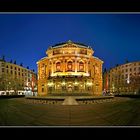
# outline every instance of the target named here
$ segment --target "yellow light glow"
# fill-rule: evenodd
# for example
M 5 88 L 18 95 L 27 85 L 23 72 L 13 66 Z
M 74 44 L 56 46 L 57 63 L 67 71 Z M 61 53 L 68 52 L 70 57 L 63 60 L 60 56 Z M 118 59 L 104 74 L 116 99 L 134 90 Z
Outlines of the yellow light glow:
M 62 83 L 63 86 L 66 84 L 64 80 Z
M 50 86 L 53 86 L 53 82 L 49 82 L 48 85 L 48 86 L 52 87 Z
M 92 86 L 92 82 L 88 82 L 86 83 L 88 86 Z
M 73 84 L 78 85 L 78 82 L 77 81 Z

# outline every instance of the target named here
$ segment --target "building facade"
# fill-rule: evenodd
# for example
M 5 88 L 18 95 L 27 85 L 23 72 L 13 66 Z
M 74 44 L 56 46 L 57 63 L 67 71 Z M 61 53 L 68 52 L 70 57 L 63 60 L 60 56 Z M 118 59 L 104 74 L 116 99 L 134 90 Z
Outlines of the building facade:
M 103 61 L 96 57 L 92 57 L 94 52 L 91 47 L 88 46 L 80 43 L 75 43 L 71 41 L 70 41 L 63 43 L 52 46 L 46 51 L 47 56 L 43 58 L 37 62 L 38 68 L 38 95 L 40 96 L 53 95 L 70 95 L 68 94 L 81 95 L 87 94 L 94 95 L 100 95 L 102 91 L 102 67 Z
M 119 65 L 109 70 L 104 72 L 103 75 L 103 86 L 104 90 L 108 92 L 112 92 L 117 94 L 122 93 L 139 93 L 140 91 L 140 61 L 136 62 L 132 62 L 121 65 Z
M 23 67 L 21 63 L 21 65 L 17 65 L 16 62 L 12 63 L 13 62 L 6 62 L 5 60 L 1 59 L 0 60 L 0 90 L 12 90 L 17 88 L 17 90 L 29 91 L 33 91 L 37 90 L 37 74 L 33 71 Z

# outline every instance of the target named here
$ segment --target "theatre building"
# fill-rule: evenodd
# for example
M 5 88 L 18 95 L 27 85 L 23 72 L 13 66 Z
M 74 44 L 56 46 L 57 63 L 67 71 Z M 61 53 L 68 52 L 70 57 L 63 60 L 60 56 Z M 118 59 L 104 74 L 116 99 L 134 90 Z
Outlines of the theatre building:
M 38 96 L 55 95 L 101 95 L 102 91 L 102 67 L 103 61 L 98 58 L 93 56 L 94 52 L 92 48 L 86 45 L 79 43 L 77 43 L 70 41 L 62 43 L 58 44 L 57 44 L 48 48 L 46 52 L 47 56 L 43 58 L 37 62 L 38 68 Z

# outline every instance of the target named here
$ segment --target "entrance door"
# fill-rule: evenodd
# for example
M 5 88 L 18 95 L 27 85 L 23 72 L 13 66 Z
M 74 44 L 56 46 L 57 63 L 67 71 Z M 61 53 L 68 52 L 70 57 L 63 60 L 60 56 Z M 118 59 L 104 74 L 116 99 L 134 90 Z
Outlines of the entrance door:
M 68 86 L 68 92 L 72 92 L 72 86 Z
M 68 93 L 72 93 L 73 89 L 73 82 L 72 84 L 71 82 L 67 84 L 67 89 Z

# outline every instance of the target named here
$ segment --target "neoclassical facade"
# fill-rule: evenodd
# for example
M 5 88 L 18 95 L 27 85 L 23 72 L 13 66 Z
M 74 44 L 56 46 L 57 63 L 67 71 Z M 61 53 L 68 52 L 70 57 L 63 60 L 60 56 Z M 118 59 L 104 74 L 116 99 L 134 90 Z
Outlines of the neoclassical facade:
M 31 91 L 33 92 L 37 90 L 37 75 L 34 71 L 29 69 L 28 67 L 26 68 L 21 65 L 23 64 L 18 65 L 18 63 L 17 65 L 15 60 L 14 64 L 11 60 L 11 62 L 8 62 L 4 59 L 0 59 L 0 89 L 1 91 L 5 90 L 9 91 L 15 89 L 17 87 L 19 88 L 20 87 L 22 90 Z M 13 86 L 16 82 L 15 88 L 13 88 Z M 18 85 L 19 83 L 19 86 Z
M 117 67 L 112 68 L 109 70 L 104 72 L 103 75 L 103 89 L 108 92 L 112 92 L 117 94 L 122 93 L 128 94 L 126 93 L 140 93 L 140 61 L 135 61 L 137 62 L 128 62 L 124 64 L 120 65 L 115 66 Z
M 102 91 L 102 67 L 103 61 L 102 61 L 98 58 L 93 56 L 94 52 L 92 48 L 86 45 L 80 43 L 76 43 L 71 41 L 68 41 L 68 42 L 57 44 L 48 48 L 46 52 L 47 56 L 43 58 L 37 62 L 38 68 L 38 96 L 55 95 L 71 95 L 69 94 L 82 95 L 88 94 L 91 95 L 100 95 Z

